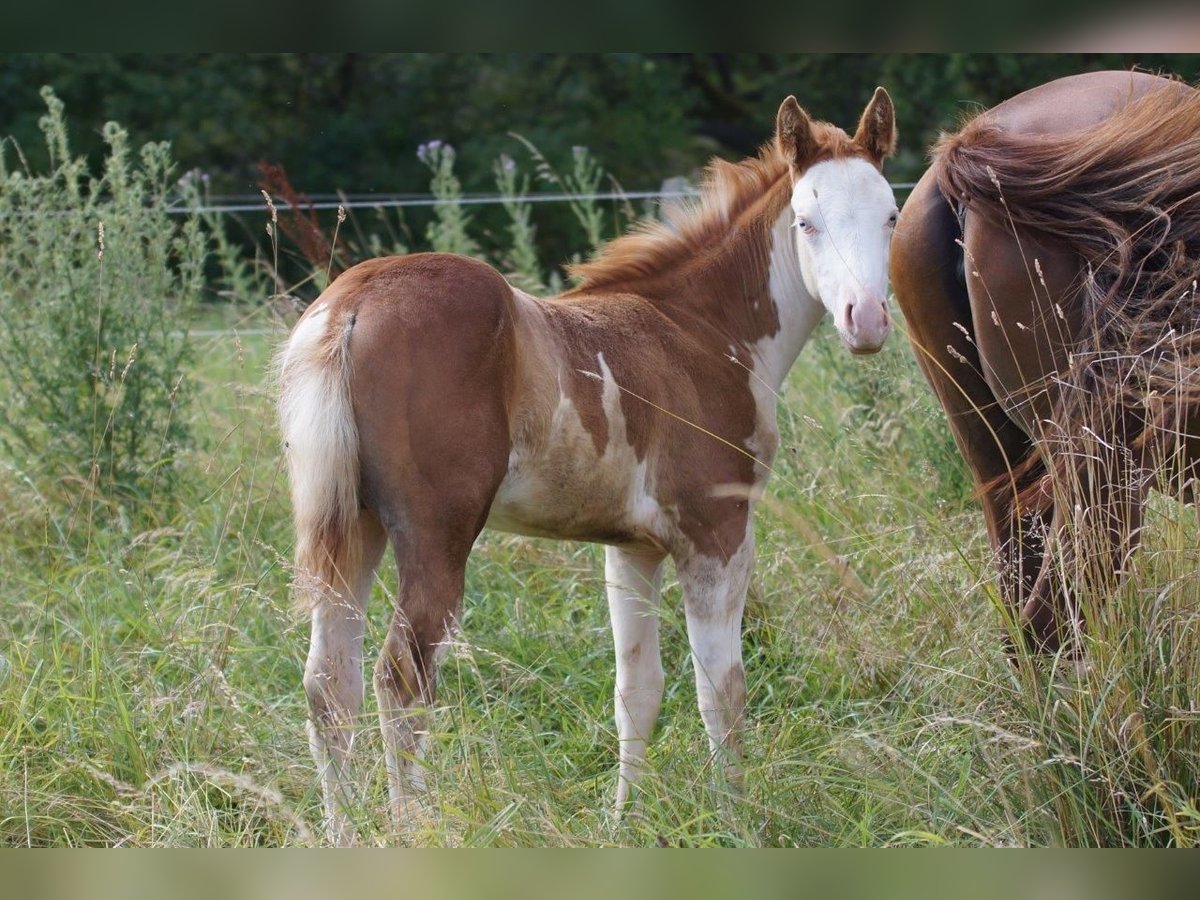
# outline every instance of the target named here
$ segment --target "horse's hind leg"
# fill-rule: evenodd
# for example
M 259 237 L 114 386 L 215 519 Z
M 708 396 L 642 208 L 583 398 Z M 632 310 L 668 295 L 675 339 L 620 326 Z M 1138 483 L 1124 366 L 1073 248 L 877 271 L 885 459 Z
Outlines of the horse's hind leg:
M 647 744 L 660 710 L 664 684 L 659 643 L 659 618 L 658 599 L 664 554 L 658 551 L 637 552 L 610 546 L 606 548 L 606 587 L 616 656 L 615 719 L 619 742 L 619 777 L 616 795 L 616 808 L 619 813 L 629 799 L 631 790 L 641 775 Z
M 891 245 L 891 278 L 918 364 L 945 411 L 950 431 L 970 471 L 983 508 L 988 538 L 998 566 L 1001 595 L 1015 624 L 1043 563 L 1043 539 L 1049 519 L 1049 510 L 1018 516 L 1015 500 L 1019 487 L 1011 475 L 1029 462 L 1034 445 L 1026 434 L 1005 412 L 987 380 L 988 365 L 977 342 L 980 330 L 993 327 L 993 319 L 985 310 L 974 311 L 964 280 L 962 251 L 956 244 L 960 227 L 944 197 L 938 192 L 932 168 L 909 197 Z
M 428 711 L 434 701 L 438 661 L 460 613 L 468 558 L 474 541 L 484 526 L 494 495 L 503 477 L 507 455 L 504 446 L 497 442 L 490 449 L 478 446 L 456 459 L 449 451 L 429 455 L 446 463 L 455 477 L 428 481 L 422 478 L 407 480 L 407 488 L 394 484 L 385 490 L 388 530 L 396 560 L 399 579 L 394 613 L 373 675 L 384 745 L 392 812 L 396 826 L 403 830 L 418 809 L 414 801 L 424 792 L 424 770 L 421 762 L 428 734 Z M 459 446 L 471 449 L 466 440 L 459 439 Z
M 392 812 L 396 825 L 401 828 L 411 821 L 416 810 L 413 802 L 425 791 L 424 776 L 421 763 L 428 735 L 428 711 L 434 701 L 438 661 L 457 618 L 462 601 L 469 540 L 452 546 L 427 531 L 410 539 L 405 537 L 394 542 L 400 579 L 395 609 L 373 676 L 383 738 Z
M 1075 655 L 1079 653 L 1078 635 L 1085 623 L 1081 603 L 1098 604 L 1114 592 L 1127 573 L 1130 559 L 1139 545 L 1144 506 L 1149 482 L 1136 462 L 1111 444 L 1111 449 L 1087 448 L 1086 459 L 1069 483 L 1057 486 L 1062 495 L 1049 529 L 1055 553 L 1047 557 L 1022 609 L 1021 618 L 1034 649 L 1052 654 L 1065 646 Z
M 307 726 L 311 750 L 321 776 L 327 837 L 336 844 L 348 844 L 355 835 L 346 810 L 349 804 L 349 766 L 357 719 L 363 699 L 363 663 L 362 652 L 367 601 L 381 555 L 386 545 L 386 535 L 375 516 L 363 512 L 343 547 L 349 551 L 333 563 L 337 575 L 329 583 L 301 574 L 299 584 L 311 608 L 310 646 L 303 679 L 310 712 Z

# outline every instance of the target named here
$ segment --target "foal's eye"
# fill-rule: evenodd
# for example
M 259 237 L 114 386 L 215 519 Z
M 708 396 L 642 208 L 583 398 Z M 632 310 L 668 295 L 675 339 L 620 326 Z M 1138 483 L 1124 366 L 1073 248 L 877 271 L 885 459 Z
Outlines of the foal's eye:
M 898 211 L 893 210 L 888 219 L 887 223 L 887 227 L 892 228 L 896 226 L 898 219 Z
M 816 233 L 816 228 L 808 220 L 801 216 L 797 216 L 794 223 L 794 227 L 795 227 L 806 235 L 812 235 Z

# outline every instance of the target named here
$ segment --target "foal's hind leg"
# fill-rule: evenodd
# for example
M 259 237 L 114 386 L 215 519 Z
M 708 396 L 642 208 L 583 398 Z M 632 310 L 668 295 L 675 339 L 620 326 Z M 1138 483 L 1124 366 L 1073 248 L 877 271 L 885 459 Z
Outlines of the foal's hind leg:
M 311 750 L 322 779 L 326 834 L 336 844 L 348 844 L 355 836 L 347 814 L 349 766 L 357 718 L 363 700 L 363 666 L 362 651 L 367 601 L 381 555 L 386 545 L 385 532 L 372 514 L 362 513 L 345 547 L 356 549 L 335 563 L 338 574 L 333 583 L 302 583 L 306 577 L 301 573 L 301 587 L 312 607 L 310 645 L 303 680 L 310 712 L 307 727 Z
M 726 780 L 735 785 L 740 783 L 741 742 L 740 735 L 746 700 L 746 686 L 741 649 L 741 627 L 746 595 L 753 565 L 754 541 L 752 525 L 747 522 L 745 536 L 740 544 L 727 559 L 694 553 L 676 561 L 679 579 L 683 590 L 688 635 L 692 653 L 698 702 L 713 754 L 723 765 Z
M 641 774 L 647 743 L 660 711 L 664 682 L 659 643 L 659 620 L 658 599 L 664 554 L 658 551 L 639 552 L 610 546 L 606 548 L 605 576 L 616 658 L 615 718 L 619 742 L 619 777 L 615 803 L 618 813 L 622 810 Z
M 504 475 L 506 448 L 497 441 L 489 448 L 472 445 L 467 436 L 483 434 L 484 426 L 477 418 L 475 430 L 458 438 L 457 449 L 448 439 L 420 456 L 439 460 L 448 467 L 445 479 L 414 478 L 406 468 L 404 481 L 381 482 L 376 493 L 377 502 L 391 512 L 385 516 L 400 578 L 393 617 L 375 668 L 374 681 L 383 738 L 391 804 L 395 825 L 402 830 L 416 812 L 415 799 L 425 790 L 421 760 L 428 734 L 428 712 L 434 701 L 438 659 L 459 615 L 464 591 L 465 570 L 472 545 L 482 529 L 496 491 Z M 430 430 L 424 436 L 428 441 L 443 435 Z
M 425 790 L 421 762 L 428 736 L 428 714 L 434 700 L 438 660 L 459 613 L 464 590 L 464 572 L 472 540 L 448 541 L 434 531 L 423 531 L 394 542 L 400 581 L 395 611 L 375 669 L 374 682 L 383 737 L 392 813 L 397 827 L 403 828 L 417 811 L 414 802 Z

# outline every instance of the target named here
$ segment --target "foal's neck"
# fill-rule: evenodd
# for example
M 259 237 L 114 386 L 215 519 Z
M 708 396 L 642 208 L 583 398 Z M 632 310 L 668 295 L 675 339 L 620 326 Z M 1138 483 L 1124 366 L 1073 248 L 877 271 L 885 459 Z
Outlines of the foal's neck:
M 755 372 L 773 392 L 778 392 L 789 371 L 825 312 L 824 306 L 806 289 L 792 227 L 793 217 L 790 207 L 785 207 L 775 220 L 769 234 L 768 269 L 768 300 L 774 307 L 778 320 L 778 331 L 767 339 L 759 342 L 756 348 Z
M 764 199 L 760 214 L 730 225 L 728 233 L 705 252 L 699 252 L 654 302 L 698 339 L 715 344 L 714 350 L 753 371 L 753 378 L 776 394 L 801 350 L 824 314 L 824 307 L 806 289 L 792 227 L 793 215 L 787 201 L 776 196 Z
M 819 321 L 824 309 L 806 290 L 792 230 L 792 215 L 783 193 L 764 197 L 755 213 L 729 224 L 727 230 L 705 247 L 697 248 L 685 265 L 652 284 L 645 284 L 640 292 L 698 340 L 712 345 L 720 354 L 748 368 L 773 391 L 777 391 L 800 350 Z

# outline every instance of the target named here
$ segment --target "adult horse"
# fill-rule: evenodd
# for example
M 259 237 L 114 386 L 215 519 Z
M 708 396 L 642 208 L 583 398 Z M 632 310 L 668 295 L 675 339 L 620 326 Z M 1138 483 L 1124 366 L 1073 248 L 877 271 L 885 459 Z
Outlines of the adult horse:
M 1200 370 L 1195 283 L 1200 269 L 1200 94 L 1174 80 L 1133 72 L 1101 72 L 1065 78 L 1027 91 L 979 116 L 938 145 L 930 167 L 907 201 L 892 244 L 891 281 L 921 367 L 942 405 L 981 496 L 988 536 L 999 566 L 1001 591 L 1032 647 L 1053 652 L 1083 624 L 1079 607 L 1084 588 L 1101 597 L 1116 585 L 1138 540 L 1143 503 L 1152 484 L 1186 489 L 1191 473 Z
M 805 341 L 827 310 L 851 352 L 878 351 L 890 328 L 885 296 L 888 245 L 898 210 L 881 168 L 896 140 L 893 106 L 881 88 L 866 106 L 854 138 L 830 124 L 812 121 L 791 96 L 778 110 L 775 134 L 758 156 L 736 164 L 713 162 L 700 200 L 669 225 L 648 225 L 608 245 L 594 260 L 576 268 L 580 286 L 557 298 L 538 299 L 513 288 L 488 265 L 463 257 L 435 253 L 370 260 L 345 271 L 306 311 L 280 354 L 280 416 L 290 475 L 296 532 L 296 588 L 312 612 L 311 643 L 305 673 L 311 747 L 322 775 L 327 831 L 335 842 L 353 837 L 343 806 L 354 724 L 362 699 L 363 613 L 378 562 L 390 542 L 400 571 L 396 610 L 374 672 L 393 812 L 401 824 L 421 783 L 419 760 L 436 675 L 436 653 L 459 614 L 468 554 L 482 528 L 606 544 L 606 579 L 617 661 L 615 698 L 619 751 L 618 808 L 637 779 L 664 690 L 656 614 L 662 565 L 671 555 L 682 587 L 700 709 L 712 747 L 735 767 L 745 694 L 739 631 L 753 556 L 752 496 L 767 478 L 777 447 L 776 393 Z

